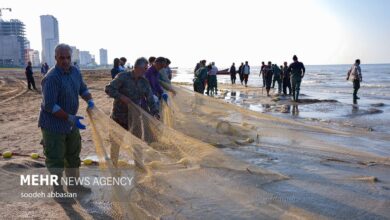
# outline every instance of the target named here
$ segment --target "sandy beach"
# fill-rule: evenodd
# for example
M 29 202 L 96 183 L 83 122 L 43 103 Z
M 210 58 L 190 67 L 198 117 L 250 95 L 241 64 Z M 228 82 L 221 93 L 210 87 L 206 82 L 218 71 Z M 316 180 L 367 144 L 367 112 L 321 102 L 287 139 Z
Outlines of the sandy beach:
M 179 202 L 175 205 L 158 201 L 177 214 L 150 212 L 147 217 L 169 219 L 177 218 L 202 219 L 253 219 L 257 218 L 282 219 L 390 219 L 390 153 L 388 148 L 390 139 L 387 134 L 370 130 L 370 126 L 361 126 L 341 120 L 327 120 L 312 118 L 299 119 L 292 117 L 296 106 L 304 109 L 316 104 L 327 106 L 337 105 L 337 100 L 302 96 L 302 103 L 292 103 L 288 97 L 278 96 L 266 97 L 260 88 L 237 85 L 232 86 L 226 83 L 219 85 L 219 94 L 211 99 L 232 103 L 228 105 L 229 114 L 224 115 L 213 113 L 243 132 L 245 139 L 229 138 L 217 139 L 219 132 L 213 121 L 207 121 L 207 116 L 197 116 L 197 121 L 193 121 L 194 126 L 204 128 L 198 133 L 186 131 L 187 121 L 175 125 L 174 129 L 180 130 L 183 134 L 209 144 L 236 159 L 284 177 L 262 182 L 254 177 L 245 180 L 247 174 L 238 173 L 234 181 L 229 183 L 229 192 L 225 196 L 215 193 L 215 206 L 205 207 L 211 200 L 206 202 L 200 197 L 193 200 L 188 199 Z M 36 124 L 41 102 L 40 86 L 41 76 L 34 73 L 38 91 L 27 90 L 23 70 L 0 69 L 0 152 L 11 151 L 17 154 L 10 159 L 0 158 L 0 175 L 4 178 L 12 178 L 29 169 L 44 168 L 44 159 L 33 160 L 29 156 L 32 152 L 43 156 L 40 130 Z M 11 203 L 2 198 L 0 204 L 1 218 L 8 219 L 30 218 L 37 219 L 120 219 L 120 211 L 109 201 L 97 200 L 92 197 L 79 198 L 75 203 L 59 203 L 53 200 L 45 200 L 34 202 L 15 201 Z M 104 92 L 103 88 L 111 80 L 107 70 L 90 70 L 83 72 L 84 79 L 90 90 L 99 109 L 109 116 L 112 106 L 112 101 Z M 86 111 L 86 104 L 81 100 L 79 113 L 84 116 L 87 129 L 81 132 L 82 140 L 81 159 L 97 157 Z M 220 170 L 214 170 L 215 182 L 199 171 L 197 177 L 184 173 L 177 181 L 169 184 L 179 186 L 187 177 L 197 182 L 208 180 L 204 184 L 218 185 L 230 181 L 229 177 L 219 178 Z M 183 92 L 177 99 L 185 97 L 191 85 L 187 83 L 175 83 Z M 232 208 L 235 204 L 226 201 L 239 195 L 244 204 L 236 204 L 242 210 Z M 16 189 L 2 185 L 0 195 L 18 193 Z M 176 193 L 167 188 L 155 195 L 168 195 Z M 366 109 L 362 114 L 376 114 L 375 110 Z M 146 196 L 143 202 L 153 204 L 152 200 Z M 262 105 L 261 109 L 253 108 L 253 104 Z M 235 110 L 243 116 L 239 118 L 234 115 Z M 151 183 L 146 182 L 139 185 L 146 187 Z M 167 187 L 161 184 L 161 190 Z M 198 190 L 203 190 L 199 185 Z

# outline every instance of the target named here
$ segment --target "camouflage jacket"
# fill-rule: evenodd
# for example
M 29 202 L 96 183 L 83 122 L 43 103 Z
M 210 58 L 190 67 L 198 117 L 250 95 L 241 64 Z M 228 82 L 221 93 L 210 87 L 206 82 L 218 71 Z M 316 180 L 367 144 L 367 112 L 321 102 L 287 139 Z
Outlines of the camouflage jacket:
M 105 91 L 110 97 L 114 98 L 113 108 L 111 117 L 115 120 L 127 124 L 128 120 L 128 106 L 120 101 L 120 96 L 123 95 L 129 98 L 136 104 L 142 107 L 146 111 L 153 115 L 158 114 L 158 108 L 154 100 L 152 91 L 148 80 L 143 77 L 141 77 L 137 80 L 132 76 L 132 72 L 121 72 L 105 87 Z

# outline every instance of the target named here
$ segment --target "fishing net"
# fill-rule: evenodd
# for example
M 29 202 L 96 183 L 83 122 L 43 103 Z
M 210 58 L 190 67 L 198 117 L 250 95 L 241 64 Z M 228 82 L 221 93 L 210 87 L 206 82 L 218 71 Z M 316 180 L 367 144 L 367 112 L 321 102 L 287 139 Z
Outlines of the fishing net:
M 92 127 L 93 139 L 101 168 L 108 171 L 113 175 L 128 175 L 117 170 L 134 170 L 135 180 L 132 189 L 125 189 L 115 185 L 113 196 L 125 217 L 136 219 L 154 218 L 203 219 L 269 218 L 288 217 L 295 211 L 283 204 L 274 203 L 274 195 L 261 189 L 263 185 L 285 180 L 288 177 L 236 159 L 220 148 L 227 147 L 232 148 L 247 145 L 263 146 L 271 143 L 289 146 L 295 144 L 288 142 L 299 136 L 299 147 L 314 148 L 342 153 L 344 149 L 337 147 L 332 148 L 330 143 L 323 149 L 314 143 L 313 137 L 305 136 L 302 131 L 325 133 L 336 132 L 329 129 L 304 125 L 294 121 L 282 119 L 244 109 L 217 99 L 197 94 L 182 86 L 173 86 L 177 93 L 161 104 L 161 121 L 151 116 L 136 105 L 129 104 L 129 126 L 128 131 L 112 120 L 102 111 L 97 108 L 88 111 Z M 312 216 L 300 209 L 299 216 Z

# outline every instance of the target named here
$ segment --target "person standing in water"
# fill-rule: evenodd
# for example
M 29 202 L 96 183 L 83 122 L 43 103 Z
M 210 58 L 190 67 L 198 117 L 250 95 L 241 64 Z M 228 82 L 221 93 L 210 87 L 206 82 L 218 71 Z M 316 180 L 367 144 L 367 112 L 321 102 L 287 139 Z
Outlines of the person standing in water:
M 260 71 L 259 76 L 261 76 L 263 81 L 263 87 L 266 87 L 266 82 L 265 73 L 264 69 L 266 66 L 263 60 L 262 63 Z
M 354 88 L 353 95 L 353 99 L 355 100 L 360 99 L 357 95 L 357 93 L 360 87 L 360 82 L 362 82 L 362 75 L 360 65 L 360 59 L 357 59 L 348 72 L 346 80 L 351 80 L 353 83 L 353 90 Z
M 293 63 L 290 64 L 288 68 L 288 72 L 290 73 L 291 81 L 292 88 L 293 100 L 297 102 L 299 99 L 299 95 L 301 82 L 303 77 L 304 77 L 305 72 L 305 68 L 303 63 L 298 61 L 298 58 L 295 54 L 293 57 Z
M 284 62 L 284 66 L 282 66 L 282 73 L 281 77 L 282 75 L 283 92 L 284 95 L 287 95 L 287 87 L 289 91 L 288 95 L 291 95 L 291 90 L 290 73 L 288 71 L 288 67 L 287 62 Z
M 269 61 L 267 67 L 266 65 L 263 69 L 266 82 L 266 86 L 267 96 L 271 96 L 269 94 L 272 82 L 273 75 L 273 73 L 274 75 L 273 70 L 274 72 L 271 61 Z
M 244 63 L 241 63 L 241 64 L 238 71 L 241 84 L 243 85 L 244 78 L 243 75 L 243 71 Z
M 250 67 L 248 63 L 248 61 L 246 61 L 245 64 L 242 69 L 244 81 L 245 83 L 245 87 L 247 87 L 247 85 L 249 77 L 250 71 Z
M 278 94 L 280 94 L 282 90 L 282 85 L 281 74 L 281 70 L 277 64 L 274 64 L 273 67 L 274 74 L 273 75 L 273 83 L 272 88 L 276 87 L 275 86 L 275 82 L 279 83 L 278 84 Z
M 236 69 L 235 64 L 234 62 L 230 68 L 229 73 L 230 71 L 231 80 L 232 84 L 235 84 L 236 78 Z

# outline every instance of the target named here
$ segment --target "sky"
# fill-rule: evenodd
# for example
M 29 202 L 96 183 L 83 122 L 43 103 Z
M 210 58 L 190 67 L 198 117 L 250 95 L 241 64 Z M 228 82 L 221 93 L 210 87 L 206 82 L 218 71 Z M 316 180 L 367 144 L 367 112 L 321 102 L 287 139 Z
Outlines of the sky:
M 172 62 L 171 66 L 192 67 L 200 60 L 214 61 L 219 67 L 229 67 L 231 63 L 249 61 L 249 65 L 260 65 L 261 61 L 270 61 L 280 64 L 284 61 L 290 62 L 295 53 L 304 64 L 349 64 L 359 57 L 363 63 L 390 63 L 390 0 L 223 0 L 112 0 L 108 1 L 102 0 L 1 0 L 0 8 L 12 8 L 12 12 L 3 11 L 3 20 L 18 19 L 25 23 L 27 36 L 33 49 L 42 50 L 41 42 L 40 15 L 52 15 L 57 18 L 59 25 L 60 42 L 91 52 L 99 63 L 99 48 L 108 49 L 109 64 L 116 57 L 126 57 L 131 64 L 137 57 L 161 56 L 168 57 Z

